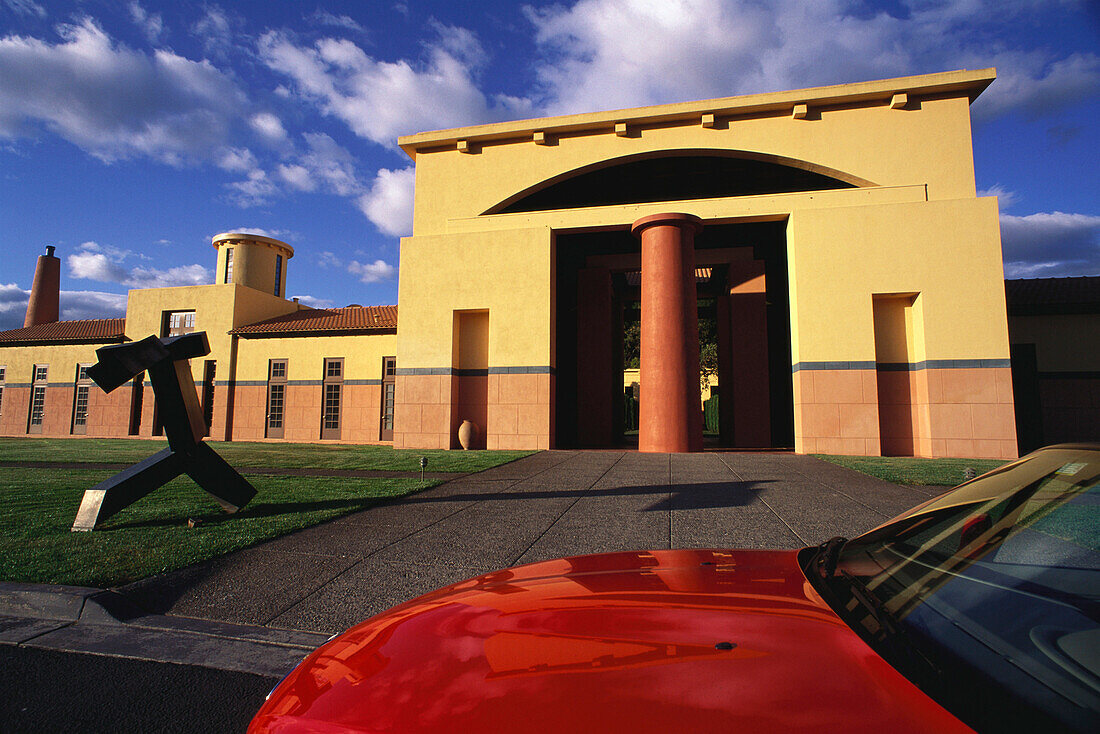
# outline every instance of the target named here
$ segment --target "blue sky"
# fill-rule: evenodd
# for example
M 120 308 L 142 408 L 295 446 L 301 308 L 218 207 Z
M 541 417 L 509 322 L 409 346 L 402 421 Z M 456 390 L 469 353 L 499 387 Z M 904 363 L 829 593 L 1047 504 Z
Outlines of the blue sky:
M 55 244 L 62 259 L 62 318 L 121 316 L 128 288 L 213 282 L 212 234 L 246 229 L 288 241 L 297 252 L 288 269 L 288 294 L 318 306 L 396 303 L 399 238 L 411 229 L 412 163 L 394 143 L 399 135 L 466 124 L 798 88 L 964 68 L 998 67 L 999 78 L 973 106 L 977 187 L 1001 197 L 1002 236 L 1008 277 L 1100 275 L 1100 154 L 1100 12 L 1088 0 L 893 0 L 875 3 L 858 0 L 582 0 L 570 2 L 205 2 L 0 0 L 0 329 L 21 326 L 36 255 Z

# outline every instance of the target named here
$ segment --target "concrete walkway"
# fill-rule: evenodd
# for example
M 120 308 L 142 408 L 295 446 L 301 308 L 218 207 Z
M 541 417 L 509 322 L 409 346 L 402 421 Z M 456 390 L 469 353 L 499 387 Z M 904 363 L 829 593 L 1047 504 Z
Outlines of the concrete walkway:
M 46 628 L 31 641 L 6 641 L 79 650 L 82 633 L 106 654 L 124 654 L 126 631 L 141 629 L 130 647 L 155 650 L 150 638 L 161 634 L 173 662 L 189 662 L 189 655 L 202 656 L 212 645 L 197 643 L 195 636 L 204 634 L 243 645 L 237 661 L 215 663 L 222 668 L 272 673 L 328 634 L 343 630 L 380 611 L 448 583 L 505 567 L 563 556 L 619 550 L 716 547 L 735 548 L 795 548 L 819 543 L 835 535 L 854 536 L 943 490 L 901 487 L 806 456 L 740 453 L 656 454 L 616 451 L 551 451 L 538 454 L 202 564 L 132 584 L 112 592 L 69 590 L 92 613 L 86 633 L 80 632 L 83 611 L 56 631 Z M 0 618 L 13 613 L 8 609 L 19 591 L 0 596 Z M 119 629 L 92 628 L 112 616 L 124 625 Z

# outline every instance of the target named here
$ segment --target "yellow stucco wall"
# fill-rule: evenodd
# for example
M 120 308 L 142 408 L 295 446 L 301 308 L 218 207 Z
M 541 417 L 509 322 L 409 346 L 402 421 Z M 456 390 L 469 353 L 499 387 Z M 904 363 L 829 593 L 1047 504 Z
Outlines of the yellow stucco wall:
M 299 307 L 295 303 L 258 290 L 235 284 L 133 290 L 129 292 L 127 309 L 126 334 L 130 340 L 139 340 L 151 335 L 161 336 L 163 319 L 165 312 L 195 310 L 195 331 L 206 331 L 211 351 L 206 358 L 192 360 L 192 372 L 196 379 L 201 379 L 204 359 L 216 360 L 218 364 L 218 381 L 228 379 L 232 340 L 228 332 L 235 327 L 292 312 Z
M 788 230 L 789 275 L 791 291 L 792 358 L 794 362 L 845 361 L 875 361 L 872 294 L 919 293 L 913 306 L 914 359 L 1007 359 L 1009 355 L 996 199 L 984 198 L 880 206 L 864 208 L 809 210 L 792 213 Z
M 61 384 L 73 385 L 76 377 L 76 368 L 78 364 L 92 364 L 96 362 L 95 350 L 104 344 L 81 345 L 6 346 L 0 349 L 0 366 L 5 368 L 5 385 L 17 384 L 22 385 L 31 383 L 34 365 L 45 365 L 49 366 L 47 378 L 50 385 Z
M 399 291 L 398 369 L 452 367 L 454 311 L 489 310 L 488 362 L 490 366 L 546 366 L 551 364 L 552 318 L 552 242 L 549 228 L 536 228 L 497 232 L 479 232 L 404 238 L 401 247 L 401 271 Z
M 321 336 L 251 339 L 239 339 L 237 353 L 237 381 L 267 381 L 269 359 L 287 359 L 287 381 L 322 381 L 324 358 L 344 358 L 344 380 L 380 380 L 382 376 L 382 357 L 397 355 L 397 336 L 392 334 L 373 335 Z
M 574 118 L 582 120 L 614 119 L 615 112 L 518 123 L 513 137 L 473 144 L 473 153 L 461 153 L 452 145 L 431 146 L 430 142 L 490 134 L 493 125 L 402 138 L 406 151 L 420 144 L 416 154 L 416 193 L 414 236 L 448 231 L 452 219 L 478 216 L 509 197 L 569 171 L 622 157 L 661 151 L 738 151 L 754 155 L 775 156 L 864 185 L 887 187 L 917 185 L 925 187 L 929 200 L 972 197 L 975 193 L 968 95 L 914 97 L 904 109 L 892 109 L 888 92 L 875 99 L 822 102 L 822 107 L 812 107 L 806 119 L 794 119 L 789 106 L 776 109 L 728 100 L 712 100 L 714 108 L 729 106 L 729 120 L 707 129 L 701 125 L 698 117 L 672 122 L 663 120 L 680 105 L 668 105 L 621 112 L 631 131 L 629 137 L 616 136 L 613 125 L 552 136 L 553 145 L 538 145 L 531 141 L 531 129 L 565 127 Z M 904 80 L 890 80 L 905 88 Z

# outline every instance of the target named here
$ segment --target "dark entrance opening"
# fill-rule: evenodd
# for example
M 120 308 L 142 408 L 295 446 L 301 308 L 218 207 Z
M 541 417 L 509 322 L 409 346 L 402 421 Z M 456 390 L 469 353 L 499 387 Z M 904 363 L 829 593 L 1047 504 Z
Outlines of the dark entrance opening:
M 785 221 L 739 224 L 707 224 L 695 241 L 700 318 L 713 319 L 719 339 L 717 398 L 721 407 L 721 431 L 709 444 L 734 448 L 793 448 L 793 405 Z M 555 445 L 560 448 L 592 448 L 631 445 L 624 431 L 623 332 L 637 318 L 640 298 L 640 243 L 626 229 L 556 235 L 556 358 Z

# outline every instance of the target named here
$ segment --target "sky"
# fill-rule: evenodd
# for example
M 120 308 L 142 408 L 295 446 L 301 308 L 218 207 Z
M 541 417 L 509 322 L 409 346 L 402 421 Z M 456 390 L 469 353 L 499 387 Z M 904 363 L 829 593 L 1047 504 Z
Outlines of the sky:
M 414 165 L 395 143 L 400 135 L 472 124 L 783 90 L 951 70 L 997 67 L 999 79 L 971 106 L 978 191 L 999 197 L 1006 277 L 1100 276 L 1100 2 L 1086 0 L 576 0 L 557 3 L 431 0 L 335 2 L 195 2 L 191 0 L 0 0 L 0 329 L 21 327 L 36 257 L 53 244 L 62 260 L 62 319 L 121 317 L 130 288 L 213 283 L 213 234 L 243 230 L 287 241 L 296 251 L 288 266 L 288 294 L 317 307 L 397 303 L 400 237 L 411 231 Z

